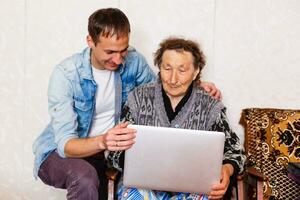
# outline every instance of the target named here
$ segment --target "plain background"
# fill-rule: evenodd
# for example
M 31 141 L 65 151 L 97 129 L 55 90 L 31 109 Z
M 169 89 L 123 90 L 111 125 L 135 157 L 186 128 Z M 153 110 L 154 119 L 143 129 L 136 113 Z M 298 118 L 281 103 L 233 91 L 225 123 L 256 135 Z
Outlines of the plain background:
M 117 7 L 124 11 L 130 20 L 132 28 L 130 44 L 135 47 L 145 56 L 151 66 L 153 66 L 152 56 L 160 41 L 168 36 L 182 36 L 193 39 L 200 43 L 207 57 L 207 63 L 202 78 L 214 82 L 223 93 L 223 101 L 228 109 L 228 116 L 232 126 L 243 141 L 243 130 L 239 123 L 241 109 L 249 107 L 266 107 L 299 109 L 300 105 L 299 97 L 300 93 L 299 81 L 300 71 L 300 22 L 300 1 L 296 0 L 154 0 L 91 0 L 87 1 L 73 0 L 0 0 L 0 109 L 0 199 L 7 200 L 54 200 L 65 199 L 65 191 L 52 189 L 41 182 L 33 179 L 32 172 L 33 164 L 32 143 L 49 121 L 47 110 L 47 88 L 49 76 L 54 65 L 72 54 L 80 51 L 86 47 L 87 21 L 90 14 L 99 8 L 108 7 Z

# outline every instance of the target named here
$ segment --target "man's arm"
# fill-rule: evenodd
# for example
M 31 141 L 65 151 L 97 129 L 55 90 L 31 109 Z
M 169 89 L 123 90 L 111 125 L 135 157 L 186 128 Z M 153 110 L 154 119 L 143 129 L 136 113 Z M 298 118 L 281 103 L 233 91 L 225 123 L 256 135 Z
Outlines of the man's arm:
M 134 130 L 127 128 L 127 124 L 122 124 L 118 125 L 99 136 L 91 138 L 79 138 L 77 130 L 78 126 L 77 115 L 74 111 L 73 89 L 71 83 L 64 75 L 63 71 L 60 67 L 56 67 L 53 72 L 50 79 L 48 93 L 49 109 L 49 113 L 51 117 L 51 125 L 53 129 L 58 154 L 62 157 L 84 157 L 92 155 L 105 149 L 116 150 L 123 150 L 129 148 L 133 144 Z
M 99 136 L 88 138 L 75 139 L 71 139 L 66 143 L 65 148 L 65 153 L 66 157 L 77 157 L 77 158 L 90 156 L 101 151 L 105 150 L 116 151 L 120 151 L 129 149 L 134 143 L 134 141 L 136 130 L 127 128 L 128 123 L 121 123 L 110 129 L 104 134 Z
M 157 78 L 154 72 L 148 64 L 144 56 L 142 55 L 138 52 L 136 52 L 137 54 L 137 58 L 136 56 L 137 62 L 136 61 L 137 67 L 136 65 L 137 70 L 136 77 L 135 76 L 136 82 L 136 86 L 137 86 L 148 83 L 153 81 Z
M 135 71 L 135 77 L 134 75 L 135 82 L 135 86 L 144 85 L 142 84 L 148 83 L 153 81 L 157 78 L 155 74 L 151 68 L 148 64 L 144 56 L 137 51 L 133 48 L 134 49 L 129 50 L 133 52 L 130 58 L 127 59 L 131 60 L 126 64 L 130 64 L 130 68 L 128 69 Z M 216 87 L 214 83 L 210 82 L 204 82 L 199 80 L 198 82 L 198 86 L 201 87 L 207 92 L 214 98 L 218 100 L 222 100 L 222 95 L 220 90 Z
M 136 69 L 136 76 L 133 78 L 135 78 L 136 86 L 137 86 L 154 81 L 157 78 L 155 74 L 151 68 L 148 64 L 146 60 L 143 55 L 136 51 L 137 50 L 133 50 L 131 51 L 135 51 L 136 55 L 134 58 L 134 61 L 131 63 L 135 65 L 134 66 L 130 66 L 132 70 Z M 210 82 L 208 82 L 198 81 L 198 86 L 201 87 L 207 92 L 214 98 L 218 100 L 220 100 L 222 99 L 222 95 L 220 90 L 216 87 L 214 83 Z
M 49 113 L 51 117 L 51 127 L 53 128 L 54 138 L 57 145 L 57 152 L 61 157 L 65 157 L 64 150 L 65 145 L 68 141 L 72 139 L 79 138 L 78 134 L 76 130 L 78 125 L 77 120 L 77 115 L 74 111 L 74 107 L 73 92 L 72 86 L 69 80 L 65 76 L 61 67 L 57 65 L 53 71 L 50 78 L 48 90 L 48 95 Z

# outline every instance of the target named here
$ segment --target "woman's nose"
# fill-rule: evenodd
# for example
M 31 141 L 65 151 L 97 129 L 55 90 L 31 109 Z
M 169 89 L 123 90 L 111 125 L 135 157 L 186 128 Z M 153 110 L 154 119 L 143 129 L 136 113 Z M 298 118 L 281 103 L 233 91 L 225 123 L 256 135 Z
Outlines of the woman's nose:
M 170 83 L 172 84 L 176 84 L 178 82 L 177 73 L 174 71 L 173 71 L 170 78 Z

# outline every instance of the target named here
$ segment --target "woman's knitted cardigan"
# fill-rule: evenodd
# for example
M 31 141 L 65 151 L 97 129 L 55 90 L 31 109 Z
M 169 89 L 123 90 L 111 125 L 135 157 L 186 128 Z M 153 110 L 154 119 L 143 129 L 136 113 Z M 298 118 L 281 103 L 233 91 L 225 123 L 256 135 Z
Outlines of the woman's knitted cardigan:
M 231 130 L 225 113 L 226 109 L 220 101 L 214 99 L 203 90 L 197 87 L 193 88 L 192 93 L 190 97 L 176 117 L 171 121 L 170 123 L 165 110 L 162 94 L 162 86 L 159 81 L 155 83 L 151 83 L 138 87 L 129 94 L 127 102 L 124 107 L 122 116 L 125 121 L 129 121 L 135 124 L 164 127 L 170 127 L 190 129 L 203 130 L 220 131 L 225 133 L 225 139 L 223 163 L 229 163 L 233 165 L 235 173 L 236 174 L 242 171 L 245 160 L 245 155 L 244 155 L 237 135 Z M 121 170 L 122 163 L 120 164 L 121 151 L 111 152 L 108 155 L 108 162 L 114 167 Z M 152 145 L 155 149 L 155 144 Z

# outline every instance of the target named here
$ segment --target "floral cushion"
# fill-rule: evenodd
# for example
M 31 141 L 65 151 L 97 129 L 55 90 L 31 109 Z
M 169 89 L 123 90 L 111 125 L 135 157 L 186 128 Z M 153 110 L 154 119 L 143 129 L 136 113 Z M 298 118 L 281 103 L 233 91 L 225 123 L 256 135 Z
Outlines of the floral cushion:
M 253 108 L 249 109 L 244 109 L 242 115 L 241 121 L 245 128 L 245 147 L 248 159 L 247 166 L 253 166 L 267 177 L 267 181 L 264 182 L 264 199 L 279 199 L 292 200 L 300 198 L 300 186 L 288 177 L 287 172 L 287 167 L 289 162 L 300 162 L 300 110 L 267 109 Z

